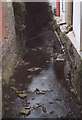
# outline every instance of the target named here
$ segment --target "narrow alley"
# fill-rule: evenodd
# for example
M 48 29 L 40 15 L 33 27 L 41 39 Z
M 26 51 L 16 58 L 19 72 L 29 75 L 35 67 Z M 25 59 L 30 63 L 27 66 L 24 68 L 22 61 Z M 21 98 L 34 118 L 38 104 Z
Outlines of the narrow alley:
M 36 38 L 29 41 L 27 39 L 26 48 L 27 48 L 22 60 L 19 63 L 15 71 L 15 72 L 9 82 L 8 86 L 3 85 L 3 94 L 4 92 L 3 101 L 3 118 L 80 118 L 80 109 L 79 107 L 80 105 L 77 99 L 73 93 L 72 94 L 65 80 L 64 74 L 64 70 L 62 66 L 59 66 L 58 71 L 56 69 L 55 64 L 55 60 L 52 56 L 53 53 L 61 53 L 61 49 L 57 38 L 55 34 L 52 30 L 45 29 L 41 29 L 43 30 L 39 33 L 38 33 L 40 36 Z

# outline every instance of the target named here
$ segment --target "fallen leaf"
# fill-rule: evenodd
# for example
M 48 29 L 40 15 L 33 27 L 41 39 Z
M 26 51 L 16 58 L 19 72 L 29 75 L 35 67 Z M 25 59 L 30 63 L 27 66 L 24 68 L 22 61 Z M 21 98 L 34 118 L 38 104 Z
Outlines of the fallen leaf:
M 11 82 L 15 82 L 15 79 L 11 79 Z
M 45 91 L 42 91 L 41 94 L 45 94 Z
M 19 94 L 23 93 L 23 91 L 16 91 L 16 93 L 20 93 Z
M 36 94 L 40 94 L 40 91 L 36 91 Z
M 28 75 L 30 76 L 27 76 L 27 78 L 32 78 L 32 75 Z
M 25 109 L 30 109 L 30 107 L 25 107 Z
M 35 91 L 37 93 L 35 94 L 40 94 L 40 91 L 37 87 Z
M 34 98 L 31 99 L 34 100 Z
M 36 109 L 36 106 L 31 107 L 34 109 Z
M 43 105 L 42 108 L 43 112 L 47 113 L 46 112 L 46 109 Z
M 51 61 L 46 61 L 48 63 Z
M 15 87 L 11 87 L 12 90 L 16 91 L 17 89 Z
M 18 96 L 21 98 L 24 98 L 28 95 L 24 94 L 19 94 Z
M 19 112 L 24 115 L 29 115 L 30 114 L 30 110 L 24 110 L 24 109 Z
M 37 71 L 41 69 L 36 67 L 34 68 L 35 67 L 28 69 L 26 69 L 30 72 Z
M 30 102 L 28 101 L 25 103 L 30 104 Z
M 51 104 L 53 104 L 53 102 L 48 102 Z
M 40 105 L 42 103 L 37 103 L 37 105 Z
M 27 93 L 31 93 L 31 90 L 27 90 Z
M 29 65 L 31 63 L 27 62 L 25 63 L 23 64 L 25 65 Z
M 53 114 L 54 112 L 55 111 L 51 111 L 50 114 Z

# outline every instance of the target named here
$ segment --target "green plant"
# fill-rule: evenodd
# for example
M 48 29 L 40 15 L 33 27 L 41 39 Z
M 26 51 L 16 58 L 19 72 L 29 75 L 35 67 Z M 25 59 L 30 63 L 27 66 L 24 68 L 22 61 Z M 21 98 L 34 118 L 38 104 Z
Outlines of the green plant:
M 23 31 L 25 28 L 25 16 L 26 12 L 24 11 L 26 11 L 25 7 L 25 3 L 23 2 L 14 2 L 13 5 L 15 18 L 15 25 L 17 30 L 19 31 Z
M 73 55 L 73 47 L 72 43 L 69 43 L 69 51 L 70 55 Z
M 73 34 L 75 38 L 75 34 L 73 30 Z
M 64 32 L 69 33 L 67 32 L 72 31 L 73 27 L 74 26 L 70 25 L 66 27 L 66 31 Z
M 18 53 L 18 56 L 22 56 L 21 57 L 25 54 L 26 50 L 26 47 L 24 46 L 20 46 Z

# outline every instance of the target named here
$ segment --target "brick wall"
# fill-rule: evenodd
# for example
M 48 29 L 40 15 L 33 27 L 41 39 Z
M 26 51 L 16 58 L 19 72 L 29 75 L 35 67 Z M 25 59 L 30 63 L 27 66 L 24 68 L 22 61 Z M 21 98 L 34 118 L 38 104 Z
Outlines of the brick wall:
M 7 36 L 6 31 L 5 20 L 3 8 L 1 0 L 0 1 L 0 40 L 5 39 L 3 38 Z
M 0 42 L 2 39 L 2 5 L 1 0 L 0 1 Z

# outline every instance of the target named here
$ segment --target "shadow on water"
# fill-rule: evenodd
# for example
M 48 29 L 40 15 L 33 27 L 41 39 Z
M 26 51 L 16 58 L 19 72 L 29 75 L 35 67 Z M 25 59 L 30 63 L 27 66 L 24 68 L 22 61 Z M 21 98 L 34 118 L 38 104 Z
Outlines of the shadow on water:
M 3 117 L 6 118 L 23 118 L 27 116 L 20 115 L 20 110 L 24 108 L 25 108 L 26 102 L 26 101 L 30 101 L 30 107 L 33 108 L 30 115 L 29 114 L 29 118 L 36 118 L 38 114 L 38 117 L 44 117 L 49 118 L 47 117 L 59 118 L 63 116 L 67 117 L 66 116 L 69 111 L 70 111 L 69 108 L 72 109 L 74 109 L 72 115 L 75 115 L 77 110 L 77 106 L 79 105 L 76 105 L 76 108 L 73 108 L 74 106 L 71 108 L 70 104 L 72 104 L 72 101 L 70 97 L 69 93 L 67 93 L 67 85 L 65 81 L 64 72 L 64 68 L 58 69 L 56 71 L 55 65 L 54 67 L 54 62 L 53 57 L 52 59 L 50 53 L 48 50 L 46 46 L 52 46 L 49 44 L 50 40 L 47 44 L 45 41 L 48 41 L 48 38 L 46 33 L 46 37 L 42 36 L 41 36 L 38 38 L 31 41 L 27 41 L 27 45 L 26 43 L 27 48 L 26 52 L 23 58 L 23 59 L 16 69 L 14 74 L 10 80 L 10 82 L 8 85 L 8 86 L 3 85 Z M 23 99 L 19 98 L 15 91 L 13 91 L 12 92 L 11 87 L 15 87 L 17 89 L 15 90 L 20 90 L 24 91 L 25 94 L 27 94 L 27 98 Z M 37 103 L 41 103 L 41 107 L 44 105 L 46 107 L 47 111 L 45 114 L 42 110 L 43 109 L 34 109 L 33 106 L 36 107 L 37 105 Z M 37 87 L 40 91 L 45 90 L 45 94 L 43 95 L 40 94 L 40 95 L 35 94 L 35 91 Z M 34 71 L 29 71 L 30 68 L 39 68 L 38 70 Z M 27 93 L 27 90 L 31 90 L 33 92 L 31 93 Z M 50 32 L 51 41 L 53 37 Z M 49 114 L 53 111 L 55 111 L 51 114 Z M 14 81 L 11 80 L 13 79 Z M 69 104 L 68 102 L 69 100 Z M 66 106 L 67 104 L 67 108 Z M 49 34 L 48 35 L 49 37 Z M 52 42 L 51 43 L 52 45 Z

